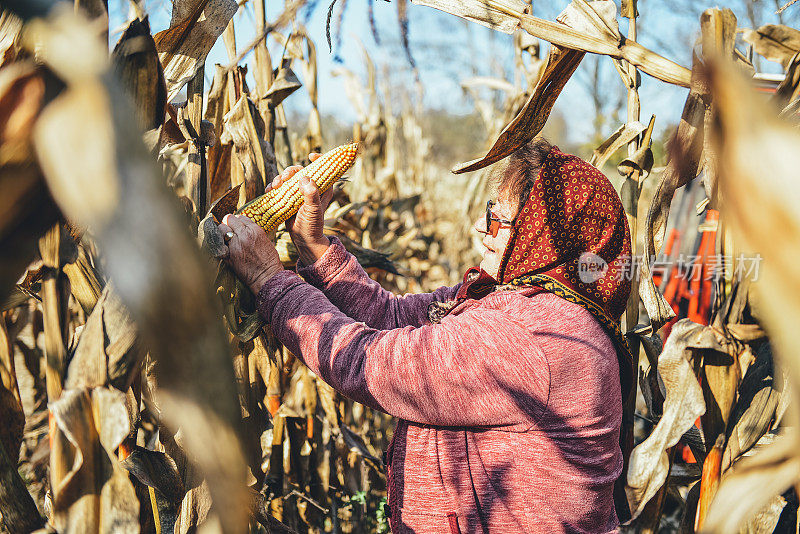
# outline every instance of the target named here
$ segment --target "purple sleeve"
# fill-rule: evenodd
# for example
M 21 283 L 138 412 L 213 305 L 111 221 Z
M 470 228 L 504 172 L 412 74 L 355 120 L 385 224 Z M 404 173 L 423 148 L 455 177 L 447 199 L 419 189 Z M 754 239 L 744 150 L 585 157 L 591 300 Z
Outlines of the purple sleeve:
M 309 266 L 298 267 L 298 272 L 307 282 L 320 289 L 331 302 L 348 316 L 377 329 L 389 329 L 407 326 L 422 326 L 428 322 L 427 309 L 430 303 L 436 301 L 444 301 L 454 298 L 461 284 L 451 287 L 442 287 L 431 293 L 411 294 L 399 297 L 384 289 L 375 281 L 370 278 L 353 255 L 348 252 L 337 238 L 330 237 L 331 245 L 317 262 Z
M 446 426 L 497 426 L 530 424 L 547 405 L 550 380 L 549 369 L 544 354 L 528 330 L 499 310 L 478 306 L 455 316 L 448 316 L 440 324 L 384 330 L 377 330 L 346 316 L 319 291 L 291 272 L 283 271 L 267 281 L 258 296 L 259 311 L 272 328 L 278 340 L 307 364 L 309 368 L 338 391 L 357 401 L 400 418 L 421 423 Z

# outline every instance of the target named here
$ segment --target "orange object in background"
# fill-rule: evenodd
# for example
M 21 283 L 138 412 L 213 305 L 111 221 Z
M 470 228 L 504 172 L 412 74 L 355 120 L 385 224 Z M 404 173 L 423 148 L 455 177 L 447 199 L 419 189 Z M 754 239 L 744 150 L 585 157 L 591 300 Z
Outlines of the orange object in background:
M 675 322 L 686 317 L 699 324 L 708 325 L 710 320 L 714 283 L 719 267 L 715 251 L 716 235 L 716 223 L 719 219 L 719 211 L 708 208 L 699 244 L 693 257 L 694 261 L 688 268 L 675 266 L 668 271 L 669 275 L 664 292 L 664 297 L 677 315 L 662 328 L 663 339 L 667 339 Z M 673 256 L 672 251 L 679 241 L 680 234 L 672 228 L 665 244 L 665 254 L 669 259 Z M 682 443 L 678 443 L 680 457 L 687 463 L 697 463 L 689 447 Z M 694 424 L 701 429 L 700 419 Z M 663 278 L 659 277 L 657 284 L 661 285 Z
M 716 236 L 716 224 L 719 218 L 719 211 L 708 209 L 706 216 L 705 225 L 713 225 L 714 229 L 707 229 L 703 230 L 701 242 L 697 254 L 698 265 L 691 271 L 691 295 L 689 303 L 688 318 L 695 323 L 707 325 L 710 319 L 711 303 L 711 294 L 713 290 L 713 279 L 716 266 L 715 246 Z
M 680 243 L 680 232 L 675 228 L 671 228 L 668 233 L 664 247 L 664 256 L 671 259 L 674 247 Z M 652 277 L 655 285 L 660 286 L 663 279 L 664 273 L 660 271 L 656 273 L 654 270 Z

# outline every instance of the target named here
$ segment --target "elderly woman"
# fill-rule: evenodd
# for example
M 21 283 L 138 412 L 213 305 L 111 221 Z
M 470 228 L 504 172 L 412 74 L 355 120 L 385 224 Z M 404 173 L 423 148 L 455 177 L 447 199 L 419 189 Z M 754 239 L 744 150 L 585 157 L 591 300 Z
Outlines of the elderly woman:
M 595 168 L 538 138 L 513 153 L 499 178 L 497 198 L 473 227 L 483 235 L 483 259 L 479 268 L 468 270 L 461 284 L 418 295 L 394 296 L 372 280 L 336 238 L 322 236 L 322 215 L 326 201 L 309 181 L 304 182 L 305 205 L 288 227 L 301 256 L 296 273 L 284 270 L 266 233 L 246 217 L 229 216 L 221 229 L 232 232 L 228 261 L 257 296 L 258 308 L 278 339 L 307 364 L 311 370 L 345 396 L 399 418 L 388 455 L 387 482 L 392 532 L 446 533 L 489 532 L 610 532 L 618 527 L 612 488 L 623 467 L 619 441 L 623 394 L 631 384 L 631 366 L 616 325 L 625 306 L 630 284 L 621 269 L 630 258 L 629 231 L 619 198 L 607 178 Z

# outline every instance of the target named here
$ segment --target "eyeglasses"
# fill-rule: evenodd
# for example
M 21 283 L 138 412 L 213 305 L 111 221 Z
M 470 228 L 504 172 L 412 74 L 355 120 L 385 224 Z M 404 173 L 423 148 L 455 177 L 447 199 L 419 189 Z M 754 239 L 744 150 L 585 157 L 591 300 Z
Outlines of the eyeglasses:
M 513 227 L 513 221 L 498 218 L 492 211 L 492 207 L 494 206 L 495 202 L 491 200 L 487 201 L 485 218 L 486 222 L 486 233 L 491 235 L 496 238 L 499 231 L 502 227 Z

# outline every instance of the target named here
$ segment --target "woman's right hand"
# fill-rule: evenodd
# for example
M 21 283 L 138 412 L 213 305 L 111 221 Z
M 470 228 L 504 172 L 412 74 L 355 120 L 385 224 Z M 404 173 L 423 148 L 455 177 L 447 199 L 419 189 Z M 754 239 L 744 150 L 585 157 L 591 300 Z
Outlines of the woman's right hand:
M 317 186 L 310 179 L 303 177 L 300 181 L 300 188 L 304 195 L 304 202 L 296 215 L 286 221 L 286 226 L 292 240 L 298 250 L 300 262 L 305 265 L 310 265 L 316 262 L 324 253 L 330 244 L 328 238 L 324 236 L 324 214 L 333 197 L 333 187 L 320 196 Z M 297 165 L 288 167 L 272 181 L 271 187 L 275 188 L 296 174 L 303 167 Z M 309 160 L 314 161 L 321 155 L 317 153 L 313 153 L 309 155 Z

